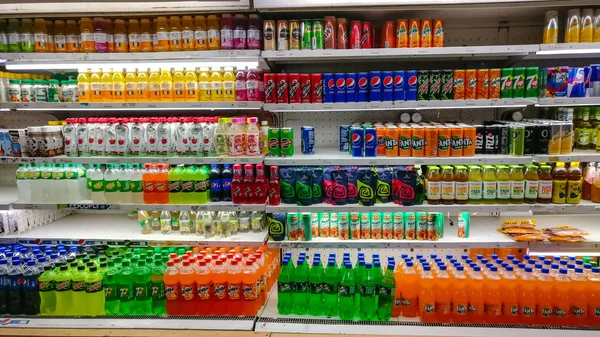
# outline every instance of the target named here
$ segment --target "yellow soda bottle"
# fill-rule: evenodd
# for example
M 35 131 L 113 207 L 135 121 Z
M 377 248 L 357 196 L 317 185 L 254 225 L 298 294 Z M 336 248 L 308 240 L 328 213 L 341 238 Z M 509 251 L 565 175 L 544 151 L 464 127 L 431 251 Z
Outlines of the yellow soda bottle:
M 163 69 L 161 70 L 160 81 L 161 97 L 161 101 L 166 101 L 168 102 L 173 101 L 174 97 L 173 92 L 173 81 L 171 71 L 170 69 Z
M 105 102 L 112 102 L 113 100 L 113 96 L 114 86 L 112 77 L 113 77 L 112 69 L 108 68 L 104 69 L 103 70 L 101 79 L 102 83 L 102 101 Z
M 149 100 L 149 78 L 148 73 L 146 68 L 142 69 L 138 69 L 137 78 L 137 88 L 138 92 L 137 94 L 137 98 L 139 102 L 148 102 Z
M 214 66 L 211 70 L 210 78 L 211 84 L 211 100 L 214 101 L 223 101 L 223 77 L 220 69 L 214 68 Z
M 233 67 L 225 67 L 223 75 L 223 101 L 236 101 L 236 96 L 235 87 L 236 79 Z
M 185 75 L 182 67 L 176 67 L 173 73 L 173 91 L 174 101 L 185 101 Z
M 91 71 L 88 69 L 80 69 L 77 77 L 78 91 L 78 97 L 80 102 L 90 102 L 89 81 L 88 73 Z
M 554 44 L 558 43 L 558 11 L 547 11 L 546 14 L 546 25 L 544 26 L 543 37 L 543 44 Z
M 117 102 L 121 102 L 125 101 L 125 80 L 122 69 L 120 70 L 114 70 L 113 77 L 113 101 Z
M 101 74 L 101 70 L 99 69 L 93 69 L 90 78 L 90 101 L 93 102 L 100 102 L 103 100 L 102 93 Z
M 580 43 L 581 24 L 580 20 L 581 14 L 580 9 L 568 9 L 567 22 L 565 32 L 565 43 Z
M 127 68 L 126 72 L 125 83 L 125 101 L 130 102 L 137 102 L 137 90 L 138 92 L 137 83 L 137 72 L 135 68 Z
M 160 71 L 159 68 L 152 68 L 150 69 L 149 80 L 149 101 L 154 102 L 161 101 L 160 75 Z
M 195 69 L 187 69 L 185 75 L 185 100 L 191 102 L 198 101 L 199 97 L 198 84 L 198 80 Z
M 584 9 L 582 12 L 581 20 L 581 24 L 580 43 L 589 43 L 593 42 L 594 28 L 594 9 Z
M 210 101 L 211 99 L 211 80 L 209 72 L 209 68 L 205 67 L 201 67 L 198 82 L 199 80 L 199 100 L 202 101 Z

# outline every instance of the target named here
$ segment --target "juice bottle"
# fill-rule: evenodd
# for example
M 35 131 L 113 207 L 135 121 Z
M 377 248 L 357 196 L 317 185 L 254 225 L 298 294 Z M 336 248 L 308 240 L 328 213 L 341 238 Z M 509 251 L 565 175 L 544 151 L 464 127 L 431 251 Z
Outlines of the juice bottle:
M 579 204 L 581 199 L 582 193 L 582 188 L 583 180 L 582 173 L 579 162 L 571 162 L 570 167 L 567 173 L 567 189 L 566 202 L 569 204 Z
M 562 325 L 566 325 L 569 323 L 571 316 L 571 297 L 572 293 L 571 288 L 571 280 L 568 275 L 568 270 L 566 269 L 560 269 L 558 276 L 554 279 L 553 300 L 553 315 L 556 323 Z
M 234 29 L 233 33 L 234 37 L 234 49 L 247 49 L 247 17 L 242 14 L 237 14 L 234 16 L 233 23 Z
M 45 21 L 44 19 L 35 19 L 34 32 L 35 52 L 48 52 L 48 32 Z
M 175 265 L 175 261 L 168 261 L 167 266 L 163 279 L 164 279 L 165 290 L 166 306 L 166 311 L 168 315 L 177 315 L 181 314 L 180 309 L 180 302 L 181 292 L 179 276 L 179 270 Z
M 100 69 L 93 69 L 90 78 L 89 83 L 90 81 L 90 101 L 93 102 L 102 102 L 103 100 L 102 90 L 101 71 Z
M 157 30 L 158 22 L 158 18 L 154 18 L 152 21 L 152 27 L 151 25 L 152 31 L 152 45 L 153 51 L 158 51 L 158 34 Z
M 182 67 L 176 67 L 173 73 L 173 97 L 174 101 L 178 101 L 180 102 L 186 100 L 186 94 L 185 85 L 186 81 L 184 73 Z
M 182 51 L 182 34 L 181 32 L 182 28 L 180 22 L 179 17 L 175 16 L 171 16 L 169 21 L 170 27 L 169 42 L 169 46 L 171 51 Z
M 171 29 L 168 22 L 166 17 L 158 17 L 156 27 L 157 40 L 157 44 L 153 51 L 165 52 L 170 50 L 170 35 Z
M 482 176 L 481 171 L 481 167 L 474 165 L 469 165 L 468 178 L 469 183 L 468 184 L 469 187 L 468 202 L 472 204 L 478 204 L 482 202 L 483 186 Z
M 182 49 L 188 51 L 195 50 L 194 25 L 193 21 L 191 16 L 183 16 L 181 29 Z
M 226 50 L 233 49 L 234 45 L 233 30 L 232 18 L 230 14 L 223 14 L 221 18 L 221 28 L 220 32 L 221 38 L 221 48 Z
M 148 73 L 146 68 L 142 68 L 144 69 L 138 69 L 137 76 L 137 98 L 139 102 L 148 102 L 149 100 L 149 78 Z
M 7 28 L 8 36 L 8 52 L 17 52 L 21 51 L 20 40 L 20 32 L 21 30 L 18 19 L 9 19 Z
M 65 22 L 62 20 L 56 20 L 55 22 L 54 35 L 54 48 L 55 52 L 67 52 L 67 39 L 65 27 Z
M 552 203 L 560 204 L 564 204 L 566 202 L 567 184 L 567 177 L 568 177 L 564 162 L 557 162 L 555 167 L 552 171 Z
M 249 16 L 247 34 L 247 48 L 256 50 L 261 49 L 262 37 L 261 29 L 262 23 L 261 25 L 261 20 L 258 15 L 254 14 L 250 14 Z
M 130 102 L 135 102 L 139 100 L 137 96 L 138 92 L 137 83 L 137 73 L 135 68 L 127 68 L 125 78 L 125 101 Z M 131 46 L 131 39 L 130 44 Z
M 90 86 L 88 74 L 92 71 L 90 69 L 86 69 L 86 70 L 81 69 L 78 74 L 77 79 L 78 93 L 78 97 L 80 102 L 90 102 Z
M 244 133 L 245 150 L 245 154 L 249 156 L 257 156 L 261 154 L 261 130 L 258 124 L 258 117 L 248 117 L 246 127 Z
M 195 47 L 196 50 L 207 50 L 208 48 L 207 28 L 206 25 L 205 17 L 201 15 L 197 15 L 199 16 L 195 16 L 195 29 L 194 33 Z
M 149 80 L 149 101 L 154 102 L 161 101 L 161 97 L 160 76 L 160 72 L 159 68 L 152 68 L 150 69 Z
M 245 154 L 244 143 L 244 132 L 246 125 L 246 118 L 240 117 L 242 118 L 230 118 L 232 124 L 229 130 L 228 138 L 229 148 L 228 152 L 230 156 L 239 156 Z
M 537 298 L 538 282 L 534 275 L 531 267 L 526 267 L 521 279 L 519 290 L 519 306 L 521 310 L 521 324 L 533 324 L 536 322 L 538 313 L 537 308 Z
M 125 101 L 125 80 L 122 69 L 116 69 L 113 73 L 113 101 L 117 102 L 121 102 Z
M 453 170 L 452 166 L 445 165 L 441 167 L 441 194 L 442 204 L 453 204 L 455 197 L 455 184 Z
M 128 35 L 129 51 L 132 52 L 139 52 L 140 50 L 140 43 L 139 34 L 140 30 L 139 25 L 139 21 L 136 19 L 130 19 L 128 23 L 129 23 L 128 31 Z
M 497 185 L 497 202 L 501 204 L 505 204 L 509 203 L 510 199 L 511 189 L 511 183 L 509 167 L 504 165 L 497 165 L 496 177 Z
M 551 203 L 553 196 L 553 177 L 551 172 L 552 168 L 548 165 L 543 165 L 539 167 L 538 179 L 539 177 L 538 194 L 538 203 Z
M 504 323 L 517 324 L 520 318 L 519 301 L 518 293 L 519 281 L 514 273 L 514 266 L 507 266 L 502 276 L 501 294 L 502 300 L 502 311 L 504 315 Z
M 460 166 L 456 166 L 456 171 L 454 175 L 455 187 L 455 200 L 457 204 L 467 204 L 469 195 L 469 182 L 467 170 L 467 166 L 458 165 Z
M 113 92 L 114 90 L 112 69 L 108 68 L 107 69 L 103 69 L 101 78 L 102 92 L 102 101 L 105 102 L 112 102 L 113 100 Z
M 482 182 L 483 180 L 483 203 L 487 204 L 491 204 L 496 203 L 498 187 L 497 189 L 497 181 L 495 169 L 492 165 L 483 165 Z
M 120 19 L 115 20 L 115 25 L 113 33 L 114 37 L 115 49 L 116 52 L 129 52 L 128 35 L 127 30 L 125 25 L 125 21 Z
M 525 191 L 525 184 L 522 166 L 518 165 L 510 165 L 511 170 L 510 173 L 511 186 L 510 199 L 511 203 L 523 203 Z
M 221 44 L 220 29 L 218 20 L 216 15 L 209 15 L 207 25 L 208 47 L 209 50 L 221 50 Z
M 48 31 L 48 37 L 47 52 L 55 52 L 54 30 L 55 30 L 54 22 L 50 20 L 45 20 L 45 24 Z
M 108 52 L 115 52 L 114 32 L 112 20 L 108 19 L 104 19 L 104 23 L 106 32 L 106 36 L 107 42 Z
M 80 31 L 77 26 L 76 20 L 66 20 L 66 27 L 65 31 L 66 37 L 66 48 L 67 52 L 79 52 L 81 48 L 80 41 Z
M 223 101 L 236 101 L 236 94 L 235 89 L 236 77 L 234 72 L 233 67 L 225 67 L 223 74 Z
M 199 83 L 199 100 L 202 101 L 210 101 L 212 96 L 211 93 L 211 77 L 209 72 L 209 68 L 205 67 L 201 67 L 198 79 Z
M 441 181 L 440 168 L 437 166 L 428 166 L 426 181 L 427 187 L 427 198 L 428 204 L 436 205 L 441 203 Z
M 96 52 L 108 52 L 108 45 L 106 33 L 104 25 L 104 19 L 100 18 L 94 18 L 93 22 L 94 28 L 94 47 Z
M 537 202 L 539 186 L 539 182 L 538 169 L 536 165 L 525 165 L 525 172 L 524 177 L 525 181 L 524 190 L 524 202 L 530 204 L 534 204 Z
M 198 80 L 195 69 L 187 69 L 185 73 L 185 100 L 189 102 L 195 102 L 199 100 Z
M 152 33 L 152 28 L 149 19 L 142 19 L 141 22 L 139 39 L 140 43 L 140 51 L 143 52 L 152 52 L 153 50 Z
M 600 163 L 598 163 L 596 169 L 596 173 L 595 175 L 593 184 L 591 188 L 591 201 L 595 203 L 600 203 Z
M 80 31 L 81 51 L 90 53 L 91 52 L 95 52 L 94 27 L 92 24 L 92 20 L 89 18 L 82 18 L 80 22 Z
M 214 67 L 212 68 L 211 69 L 210 77 L 211 85 L 211 100 L 214 101 L 223 101 L 223 79 L 222 75 L 221 70 Z
M 591 200 L 591 194 L 592 188 L 596 174 L 596 167 L 594 162 L 589 162 L 584 172 L 584 178 L 582 188 L 582 199 L 587 200 Z
M 553 300 L 554 288 L 553 290 L 554 283 L 552 278 L 549 274 L 549 269 L 543 268 L 541 274 L 538 278 L 537 285 L 538 294 L 537 299 L 537 306 L 538 316 L 537 323 L 543 325 L 552 324 L 553 314 Z
M 21 24 L 21 32 L 19 40 L 20 50 L 24 52 L 35 52 L 34 30 L 33 23 L 31 19 L 22 19 Z
M 167 101 L 168 102 L 173 101 L 174 97 L 173 92 L 173 81 L 170 69 L 163 69 L 161 70 L 160 79 L 161 101 Z

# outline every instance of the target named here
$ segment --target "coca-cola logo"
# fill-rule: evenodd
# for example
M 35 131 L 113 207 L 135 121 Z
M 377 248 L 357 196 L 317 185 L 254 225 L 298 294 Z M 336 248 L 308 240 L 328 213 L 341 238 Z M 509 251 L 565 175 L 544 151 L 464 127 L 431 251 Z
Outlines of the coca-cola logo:
M 361 38 L 361 46 L 366 46 L 367 44 L 367 40 L 371 39 L 370 38 L 371 32 L 369 29 L 363 29 L 362 35 Z
M 275 82 L 271 79 L 269 79 L 266 84 L 265 87 L 265 95 L 266 97 L 270 97 L 272 95 L 273 91 L 275 88 Z
M 305 98 L 310 97 L 311 86 L 311 82 L 310 81 L 306 81 L 302 84 L 302 88 L 301 92 L 302 98 Z
M 299 81 L 295 79 L 290 83 L 289 88 L 289 93 L 290 97 L 295 97 L 298 89 L 299 89 L 300 85 Z
M 285 80 L 280 80 L 277 86 L 277 97 L 280 98 L 284 97 L 285 90 L 287 90 L 287 81 Z

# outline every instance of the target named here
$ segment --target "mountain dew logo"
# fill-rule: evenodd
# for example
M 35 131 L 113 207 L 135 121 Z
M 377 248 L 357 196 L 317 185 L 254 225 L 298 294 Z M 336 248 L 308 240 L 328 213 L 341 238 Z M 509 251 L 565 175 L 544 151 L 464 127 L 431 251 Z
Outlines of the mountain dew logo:
M 413 150 L 422 150 L 425 145 L 426 147 L 426 141 L 416 136 L 413 136 L 412 139 L 412 144 Z
M 411 139 L 406 137 L 407 136 L 400 136 L 399 143 L 398 145 L 401 150 L 405 150 L 406 151 L 410 149 L 412 145 L 412 141 Z
M 468 87 L 473 87 L 473 89 L 476 85 L 476 78 L 472 78 L 469 80 Z
M 358 190 L 358 195 L 360 199 L 365 199 L 370 200 L 368 199 L 373 199 L 375 196 L 373 189 L 368 185 L 364 183 L 359 180 L 358 182 L 357 180 Z
M 451 146 L 451 139 L 449 139 L 443 136 L 439 136 L 438 145 L 438 149 L 439 147 L 440 151 L 448 151 Z

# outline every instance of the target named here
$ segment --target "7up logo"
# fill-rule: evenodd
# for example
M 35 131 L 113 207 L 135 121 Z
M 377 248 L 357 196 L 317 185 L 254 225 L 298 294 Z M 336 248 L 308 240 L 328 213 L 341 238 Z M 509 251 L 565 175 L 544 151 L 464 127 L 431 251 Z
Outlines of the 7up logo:
M 526 90 L 533 90 L 537 89 L 538 85 L 538 74 L 533 74 L 535 75 L 531 75 L 527 76 L 526 81 Z

